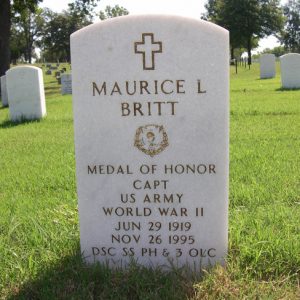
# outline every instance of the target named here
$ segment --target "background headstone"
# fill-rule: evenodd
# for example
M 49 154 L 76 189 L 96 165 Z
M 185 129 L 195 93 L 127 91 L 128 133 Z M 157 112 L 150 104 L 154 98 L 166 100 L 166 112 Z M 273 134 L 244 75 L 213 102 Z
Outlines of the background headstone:
M 262 54 L 260 57 L 260 77 L 261 79 L 274 78 L 276 73 L 275 64 L 275 55 L 273 54 Z
M 1 95 L 2 105 L 3 107 L 7 107 L 8 105 L 7 87 L 6 80 L 6 76 L 4 75 L 2 76 L 1 77 Z
M 45 99 L 43 78 L 42 71 L 40 68 L 28 66 L 19 66 L 11 69 L 6 72 L 7 88 L 8 97 L 9 101 L 9 105 L 10 119 L 13 121 L 24 119 L 39 119 L 46 115 L 46 108 Z
M 280 57 L 281 72 L 281 76 L 282 86 L 284 88 L 292 89 L 293 88 L 300 88 L 300 54 L 296 53 L 290 53 Z
M 107 263 L 112 267 L 125 267 L 132 259 L 146 266 L 160 266 L 169 270 L 172 261 L 174 266 L 188 265 L 192 269 L 224 261 L 227 252 L 228 220 L 228 151 L 229 46 L 228 32 L 220 27 L 204 21 L 172 16 L 127 16 L 104 21 L 87 27 L 71 35 L 72 78 L 75 132 L 77 186 L 79 205 L 81 244 L 84 258 L 90 263 L 97 261 Z
M 72 94 L 72 75 L 70 74 L 65 74 L 61 75 L 61 93 L 62 95 L 67 94 Z
M 51 75 L 52 73 L 52 71 L 51 70 L 47 70 L 46 73 L 46 75 Z

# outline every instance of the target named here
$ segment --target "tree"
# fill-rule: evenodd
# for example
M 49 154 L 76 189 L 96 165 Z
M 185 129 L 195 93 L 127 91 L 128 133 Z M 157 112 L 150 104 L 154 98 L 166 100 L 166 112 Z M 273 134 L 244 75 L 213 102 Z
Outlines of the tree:
M 11 62 L 15 65 L 17 64 L 17 60 L 21 58 L 23 56 L 25 56 L 26 50 L 26 42 L 23 33 L 18 30 L 16 24 L 13 23 L 11 27 L 10 47 L 10 58 Z
M 73 2 L 68 4 L 69 8 L 68 10 L 73 16 L 81 18 L 88 18 L 91 22 L 94 15 L 94 10 L 99 0 L 76 0 Z
M 70 35 L 81 28 L 92 23 L 86 19 L 75 18 L 66 11 L 62 13 L 54 13 L 52 19 L 47 23 L 42 41 L 43 49 L 43 55 L 48 61 L 51 60 L 70 61 Z
M 43 30 L 44 23 L 43 12 L 42 8 L 36 8 L 35 13 L 33 13 L 27 8 L 26 8 L 12 18 L 12 28 L 17 36 L 12 35 L 10 41 L 11 46 L 10 47 L 12 51 L 12 46 L 17 47 L 15 46 L 19 44 L 21 47 L 18 52 L 24 54 L 25 60 L 31 64 L 32 60 L 33 47 L 36 40 L 40 37 Z M 23 40 L 23 45 L 19 42 Z M 16 42 L 16 38 L 20 40 Z
M 69 26 L 67 25 L 68 21 L 64 13 L 56 13 L 51 10 L 47 8 L 44 12 L 45 26 L 44 25 L 41 41 L 39 41 L 40 47 L 42 50 L 42 56 L 48 61 L 65 60 L 67 55 L 65 49 L 67 46 L 64 41 L 68 41 L 68 33 L 66 29 Z
M 275 47 L 272 49 L 267 48 L 262 51 L 262 54 L 266 53 L 270 53 L 276 55 L 274 56 L 279 57 L 285 54 L 285 51 L 284 47 L 280 46 L 276 46 L 278 47 Z
M 95 4 L 98 0 L 87 1 L 81 0 L 77 0 L 73 3 L 70 3 L 68 10 L 64 11 L 61 13 L 55 13 L 48 9 L 46 12 L 44 17 L 47 21 L 44 30 L 42 39 L 41 44 L 43 51 L 42 53 L 45 59 L 50 60 L 70 61 L 70 35 L 76 31 L 92 23 L 92 20 L 94 16 L 94 12 Z
M 102 21 L 103 20 L 110 18 L 126 15 L 130 14 L 129 13 L 127 9 L 123 7 L 118 6 L 120 5 L 115 5 L 114 7 L 108 6 L 106 6 L 105 10 L 99 12 L 99 17 Z
M 13 6 L 15 12 L 21 12 L 26 9 L 33 11 L 36 9 L 37 3 L 43 0 L 1 0 L 0 3 L 0 59 L 0 76 L 4 75 L 9 68 L 10 62 L 10 49 L 9 44 L 11 27 L 12 7 Z
M 286 16 L 286 22 L 285 27 L 279 39 L 284 46 L 287 51 L 292 52 L 300 52 L 300 0 L 289 0 L 287 4 L 283 7 L 284 13 L 285 18 Z
M 239 27 L 237 25 L 234 17 L 237 13 L 236 11 L 237 7 L 230 5 L 232 3 L 226 3 L 229 1 L 209 0 L 205 7 L 208 12 L 202 15 L 202 19 L 212 22 L 220 26 L 225 28 L 230 31 L 230 47 L 231 59 L 235 59 L 234 53 L 234 49 L 238 48 L 242 48 L 244 45 L 243 37 L 240 32 Z
M 10 17 L 11 11 L 10 0 L 4 0 L 0 1 L 0 76 L 4 75 L 6 71 L 9 67 L 10 59 L 9 40 L 10 36 Z
M 279 0 L 209 0 L 206 6 L 207 12 L 204 17 L 208 20 L 213 22 L 229 30 L 230 32 L 230 39 L 232 51 L 237 47 L 246 47 L 248 54 L 248 64 L 251 65 L 251 51 L 257 43 L 258 39 L 280 31 L 283 25 L 283 16 L 282 11 L 279 5 Z
M 4 75 L 9 68 L 10 62 L 10 48 L 9 44 L 11 33 L 11 19 L 13 15 L 12 11 L 20 14 L 27 9 L 32 12 L 36 11 L 38 3 L 44 0 L 0 0 L 0 76 Z M 95 3 L 100 0 L 75 0 L 71 5 L 77 13 L 82 15 L 87 13 L 90 7 L 95 7 Z

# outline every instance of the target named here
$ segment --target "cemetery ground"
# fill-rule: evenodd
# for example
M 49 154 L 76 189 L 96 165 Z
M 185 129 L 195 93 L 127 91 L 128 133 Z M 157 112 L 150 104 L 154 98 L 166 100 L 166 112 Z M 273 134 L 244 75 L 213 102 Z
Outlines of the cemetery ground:
M 160 270 L 148 270 L 133 264 L 127 271 L 111 271 L 102 266 L 87 267 L 82 263 L 80 254 L 77 204 L 75 180 L 75 169 L 72 104 L 70 95 L 60 96 L 60 88 L 53 75 L 44 75 L 47 106 L 47 117 L 40 121 L 28 121 L 13 123 L 8 120 L 8 108 L 0 108 L 0 255 L 0 299 L 300 299 L 300 186 L 299 159 L 300 139 L 300 90 L 281 90 L 278 66 L 276 79 L 259 80 L 259 66 L 255 63 L 250 70 L 239 66 L 237 76 L 232 66 L 231 73 L 230 144 L 229 250 L 226 268 L 218 266 L 198 276 L 186 274 L 184 268 L 165 273 Z

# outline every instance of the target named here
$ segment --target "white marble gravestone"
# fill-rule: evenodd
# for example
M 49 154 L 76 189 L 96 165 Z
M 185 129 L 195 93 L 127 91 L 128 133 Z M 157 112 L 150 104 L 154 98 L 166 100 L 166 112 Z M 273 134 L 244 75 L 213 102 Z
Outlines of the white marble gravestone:
M 7 107 L 8 105 L 7 87 L 6 82 L 6 76 L 4 75 L 2 76 L 1 77 L 1 97 L 2 105 L 3 107 Z
M 68 94 L 72 94 L 72 75 L 70 74 L 62 74 L 61 77 L 61 94 L 63 95 Z
M 296 53 L 290 53 L 280 57 L 281 72 L 281 76 L 282 86 L 284 88 L 292 89 L 293 88 L 300 88 L 300 54 Z
M 273 54 L 262 54 L 260 57 L 260 77 L 261 79 L 274 78 L 276 74 L 275 63 L 275 55 Z
M 71 35 L 71 45 L 77 181 L 79 204 L 81 250 L 87 262 L 107 262 L 112 267 L 125 267 L 132 259 L 145 266 L 159 266 L 168 269 L 172 262 L 174 266 L 186 265 L 193 269 L 224 261 L 227 251 L 228 219 L 228 145 L 229 43 L 227 30 L 207 22 L 182 17 L 145 15 L 120 17 L 94 24 Z
M 9 102 L 9 106 L 10 118 L 13 121 L 17 121 L 23 119 L 39 119 L 46 115 L 46 109 L 42 69 L 36 67 L 26 66 L 19 66 L 11 69 L 6 72 L 7 86 L 7 90 Z

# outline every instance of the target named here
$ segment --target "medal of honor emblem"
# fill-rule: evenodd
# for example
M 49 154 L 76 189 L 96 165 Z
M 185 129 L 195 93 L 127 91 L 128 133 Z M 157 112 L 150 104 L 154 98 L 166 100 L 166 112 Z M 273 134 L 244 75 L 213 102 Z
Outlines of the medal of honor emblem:
M 165 131 L 163 126 L 161 125 L 149 124 L 151 125 L 147 125 L 139 127 L 136 132 L 134 146 L 138 148 L 139 150 L 152 157 L 160 153 L 161 152 L 169 145 L 167 133 Z

